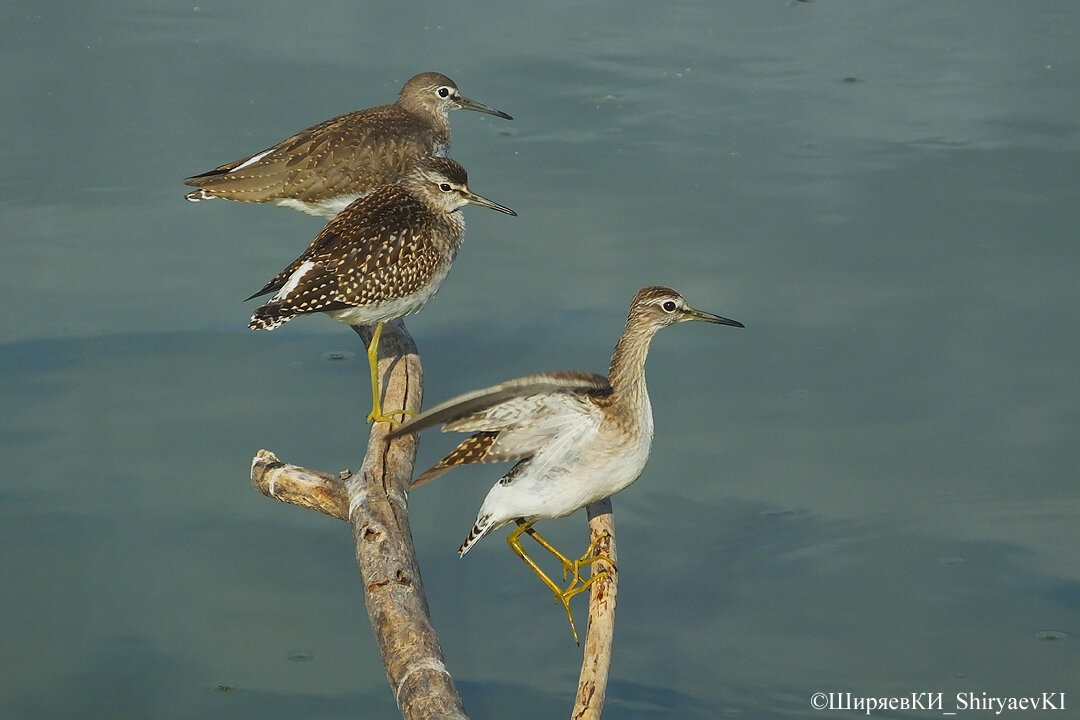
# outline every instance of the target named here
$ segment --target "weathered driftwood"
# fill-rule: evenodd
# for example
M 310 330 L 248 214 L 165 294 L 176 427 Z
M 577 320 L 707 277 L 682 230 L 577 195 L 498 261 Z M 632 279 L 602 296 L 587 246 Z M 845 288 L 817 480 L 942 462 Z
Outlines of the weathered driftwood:
M 596 553 L 609 558 L 611 562 L 601 560 L 593 564 L 593 573 L 605 569 L 606 575 L 593 583 L 590 588 L 588 623 L 583 660 L 575 703 L 570 720 L 598 720 L 603 710 L 612 646 L 617 588 L 617 571 L 613 563 L 617 563 L 614 521 L 610 498 L 589 505 L 586 509 L 589 520 L 590 542 L 597 542 Z
M 409 526 L 405 488 L 411 480 L 416 452 L 416 436 L 406 436 L 387 443 L 388 424 L 375 423 L 372 428 L 363 465 L 357 473 L 334 475 L 280 462 L 271 452 L 261 449 L 251 463 L 251 481 L 266 496 L 319 511 L 351 523 L 369 618 L 382 654 L 387 677 L 401 713 L 406 720 L 467 720 L 463 703 L 444 664 L 442 652 L 431 621 Z M 573 720 L 599 719 L 603 706 L 610 656 L 616 586 L 614 567 L 598 561 L 611 572 L 591 586 L 589 622 L 578 694 L 572 716 Z M 422 370 L 414 342 L 399 321 L 385 326 L 379 348 L 384 408 L 418 411 L 422 401 Z M 614 529 L 609 500 L 588 507 L 591 539 L 609 533 L 599 546 L 601 552 L 615 560 Z

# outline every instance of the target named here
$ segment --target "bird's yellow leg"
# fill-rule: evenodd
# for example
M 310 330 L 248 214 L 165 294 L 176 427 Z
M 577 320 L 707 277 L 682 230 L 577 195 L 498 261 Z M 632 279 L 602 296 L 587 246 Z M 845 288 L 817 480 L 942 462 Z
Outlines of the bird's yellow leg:
M 399 410 L 383 413 L 381 406 L 381 398 L 378 367 L 378 347 L 384 323 L 378 322 L 368 346 L 367 353 L 371 379 L 373 401 L 372 410 L 367 418 L 367 422 L 383 422 L 392 423 L 395 415 L 413 415 L 417 414 L 406 410 Z
M 532 523 L 529 523 L 527 528 L 522 531 L 531 537 L 542 547 L 560 561 L 564 571 L 564 581 L 568 573 L 574 564 L 547 541 L 536 531 L 532 527 Z
M 607 575 L 607 570 L 600 570 L 593 573 L 588 579 L 583 581 L 576 588 L 573 582 L 570 587 L 563 591 L 563 596 L 568 600 L 587 589 L 597 580 Z
M 518 527 L 508 535 L 507 541 L 511 549 L 523 560 L 554 594 L 556 600 L 562 604 L 566 612 L 576 645 L 580 644 L 577 631 L 569 604 L 569 599 L 579 592 L 583 587 L 575 591 L 568 590 L 564 591 L 554 583 L 525 551 L 521 544 L 520 535 L 530 530 L 534 521 L 524 521 L 518 520 Z M 544 546 L 559 555 L 545 541 Z M 594 579 L 599 576 L 590 577 L 590 582 Z
M 571 583 L 564 592 L 568 592 L 574 589 L 580 583 L 586 583 L 579 574 L 581 568 L 592 564 L 598 561 L 603 560 L 614 566 L 614 562 L 608 556 L 595 554 L 598 544 L 609 535 L 605 532 L 599 535 L 592 541 L 584 554 L 577 561 L 572 561 L 567 558 L 534 530 L 529 523 L 529 527 L 522 531 L 531 537 L 542 547 L 559 560 L 563 569 L 563 581 L 572 576 Z M 588 586 L 586 584 L 576 590 L 573 595 Z

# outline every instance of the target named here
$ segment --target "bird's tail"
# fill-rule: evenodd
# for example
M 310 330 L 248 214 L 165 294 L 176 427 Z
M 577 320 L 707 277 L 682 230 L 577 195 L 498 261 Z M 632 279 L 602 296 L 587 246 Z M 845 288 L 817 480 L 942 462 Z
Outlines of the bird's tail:
M 191 202 L 198 202 L 203 200 L 214 199 L 216 196 L 201 188 L 190 192 L 185 195 L 185 199 Z
M 459 557 L 463 557 L 471 548 L 477 542 L 495 527 L 490 514 L 478 516 L 471 531 L 459 548 Z
M 292 319 L 295 315 L 284 312 L 281 304 L 276 302 L 269 302 L 255 310 L 249 323 L 249 328 L 253 330 L 272 330 L 278 327 Z

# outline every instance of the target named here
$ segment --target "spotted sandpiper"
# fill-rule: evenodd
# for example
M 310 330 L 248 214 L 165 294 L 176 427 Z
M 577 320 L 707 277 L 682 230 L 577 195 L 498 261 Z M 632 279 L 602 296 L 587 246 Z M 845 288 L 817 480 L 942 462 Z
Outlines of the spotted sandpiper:
M 248 327 L 271 330 L 302 314 L 323 313 L 360 331 L 360 326 L 376 325 L 368 349 L 374 405 L 368 421 L 387 422 L 394 413 L 384 414 L 381 408 L 377 364 L 378 343 L 384 322 L 419 311 L 434 295 L 447 274 L 464 238 L 465 221 L 458 209 L 469 203 L 516 216 L 514 211 L 470 191 L 464 167 L 448 157 L 423 157 L 402 181 L 379 188 L 353 202 L 324 227 L 305 252 L 248 299 L 274 293 L 270 301 L 255 310 Z
M 577 633 L 568 600 L 585 589 L 603 573 L 596 573 L 584 582 L 577 571 L 600 558 L 594 554 L 595 542 L 577 561 L 568 560 L 532 529 L 537 520 L 562 517 L 622 490 L 638 478 L 647 462 L 653 435 L 653 419 L 645 379 L 645 362 L 652 337 L 663 327 L 687 321 L 701 321 L 744 328 L 742 323 L 692 308 L 676 290 L 655 286 L 643 288 L 633 296 L 625 328 L 614 350 L 608 377 L 582 372 L 552 372 L 523 377 L 456 397 L 431 409 L 391 430 L 391 438 L 442 423 L 443 430 L 474 433 L 441 461 L 415 479 L 410 487 L 422 485 L 460 464 L 517 461 L 490 490 L 479 511 L 474 526 L 458 550 L 460 557 L 489 532 L 515 520 L 517 526 L 506 538 L 512 550 L 538 575 L 564 606 L 576 641 Z M 526 532 L 561 562 L 565 575 L 573 576 L 569 586 L 563 589 L 550 579 L 521 546 L 520 535 Z
M 400 180 L 420 157 L 446 155 L 452 135 L 447 114 L 460 108 L 512 119 L 510 115 L 463 96 L 453 80 L 437 72 L 423 72 L 407 81 L 394 103 L 343 114 L 295 134 L 270 148 L 185 180 L 185 184 L 200 188 L 185 195 L 192 202 L 219 197 L 236 201 L 274 204 L 332 218 L 354 200 L 377 187 Z

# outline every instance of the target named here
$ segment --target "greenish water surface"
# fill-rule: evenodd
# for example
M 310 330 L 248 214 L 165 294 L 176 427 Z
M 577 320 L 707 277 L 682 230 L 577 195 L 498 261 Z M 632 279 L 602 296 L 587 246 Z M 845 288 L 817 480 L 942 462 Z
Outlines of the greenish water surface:
M 340 112 L 391 101 L 405 79 L 425 69 L 448 73 L 467 95 L 513 114 L 515 121 L 455 113 L 453 156 L 469 168 L 472 189 L 518 211 L 517 219 L 467 208 L 467 241 L 440 294 L 407 324 L 422 352 L 428 403 L 515 376 L 557 368 L 604 371 L 633 292 L 649 283 L 675 286 L 697 307 L 744 321 L 746 330 L 681 325 L 658 336 L 648 366 L 656 428 L 653 456 L 642 480 L 614 499 L 621 561 L 616 643 L 605 718 L 852 718 L 851 709 L 811 710 L 814 692 L 881 698 L 940 692 L 947 712 L 960 692 L 1009 697 L 1058 692 L 1080 698 L 1080 488 L 1080 316 L 1080 123 L 1080 8 L 1068 2 L 776 2 L 381 4 L 367 3 L 9 3 L 2 31 L 0 279 L 8 300 L 0 322 L 0 718 L 397 717 L 368 624 L 346 525 L 260 496 L 247 482 L 251 455 L 264 446 L 288 461 L 331 472 L 360 465 L 369 388 L 356 335 L 325 318 L 303 319 L 271 334 L 248 332 L 246 297 L 297 255 L 320 228 L 320 220 L 272 207 L 184 202 L 182 180 Z M 580 660 L 559 607 L 495 534 L 460 561 L 455 553 L 499 467 L 462 469 L 411 495 L 412 526 L 443 651 L 473 718 L 568 716 Z M 543 527 L 558 546 L 584 547 L 583 513 Z M 454 441 L 434 432 L 422 440 L 419 463 L 433 463 Z M 940 717 L 935 710 L 874 713 L 879 717 Z

